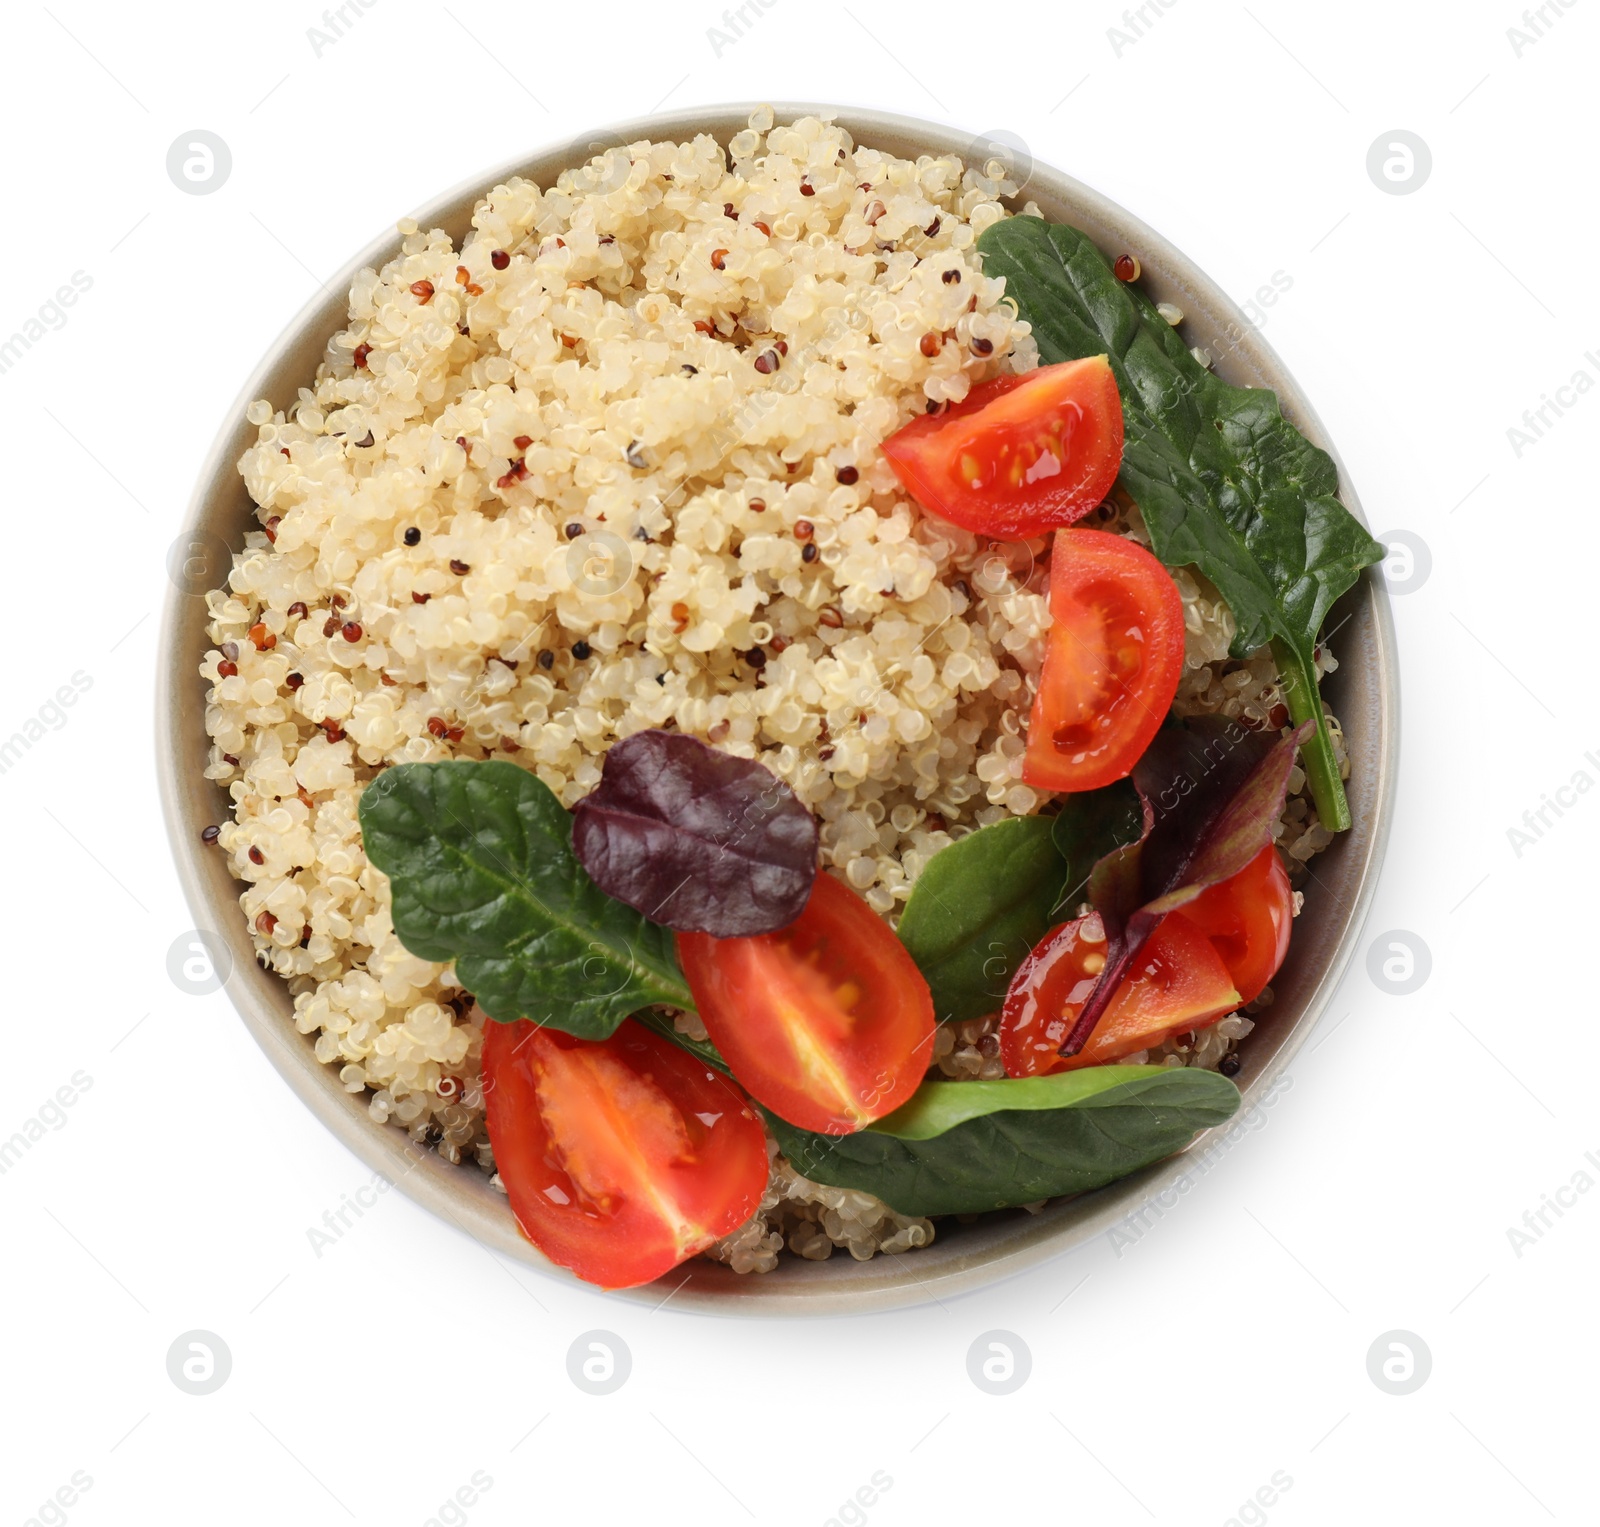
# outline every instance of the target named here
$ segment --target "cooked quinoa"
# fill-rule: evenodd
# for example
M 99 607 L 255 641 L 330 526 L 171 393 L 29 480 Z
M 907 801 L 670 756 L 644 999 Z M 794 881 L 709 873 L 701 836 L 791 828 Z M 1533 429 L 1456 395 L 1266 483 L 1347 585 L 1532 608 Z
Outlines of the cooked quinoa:
M 401 222 L 401 253 L 352 282 L 348 322 L 289 411 L 251 404 L 257 439 L 238 463 L 261 520 L 209 602 L 209 777 L 226 786 L 234 807 L 217 840 L 238 880 L 260 961 L 290 983 L 298 1026 L 373 1117 L 493 1173 L 477 1069 L 483 1020 L 448 968 L 414 958 L 394 936 L 386 878 L 365 861 L 356 820 L 360 790 L 386 765 L 501 755 L 535 772 L 569 807 L 595 787 L 610 744 L 645 727 L 672 726 L 776 771 L 821 820 L 822 861 L 892 923 L 929 858 L 967 831 L 1047 804 L 1017 776 L 1047 626 L 1045 540 L 998 544 L 921 513 L 878 449 L 887 435 L 994 374 L 1036 366 L 1034 341 L 973 247 L 1019 188 L 948 155 L 901 159 L 855 145 L 843 129 L 813 117 L 777 127 L 765 108 L 725 148 L 710 136 L 612 149 L 544 189 L 515 177 L 481 200 L 460 250 L 441 232 Z M 740 1271 L 770 1269 L 783 1245 L 804 1257 L 911 1250 L 935 1232 L 864 1194 L 810 1184 L 776 1154 L 762 1211 L 713 1252 Z M 1177 708 L 1281 725 L 1271 654 L 1230 661 L 1231 615 L 1209 584 L 1180 569 L 1189 647 Z M 933 1067 L 947 1077 L 1002 1075 L 991 1022 L 941 1028 Z M 1147 1058 L 1214 1067 L 1252 1024 L 1240 1014 Z M 1296 773 L 1278 841 L 1301 863 L 1328 842 Z M 1097 522 L 1147 540 L 1134 506 L 1108 503 Z

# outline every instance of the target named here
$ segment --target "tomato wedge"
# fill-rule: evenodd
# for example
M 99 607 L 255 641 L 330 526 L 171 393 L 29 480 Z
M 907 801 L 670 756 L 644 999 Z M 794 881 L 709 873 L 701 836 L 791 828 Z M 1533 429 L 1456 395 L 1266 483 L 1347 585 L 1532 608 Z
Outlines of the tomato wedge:
M 1073 522 L 1100 504 L 1113 484 L 1121 463 L 1124 427 L 1119 391 L 1106 355 L 1042 367 L 1023 376 L 1001 376 L 975 386 L 959 405 L 915 420 L 885 441 L 882 449 L 906 488 L 925 509 L 967 529 L 1000 539 L 1024 539 Z
M 795 922 L 775 933 L 723 939 L 693 932 L 676 936 L 679 957 L 703 1024 L 739 1081 L 758 1100 L 794 1126 L 829 1134 L 854 1133 L 908 1100 L 931 1060 L 935 1021 L 930 988 L 901 942 L 858 894 L 825 872 L 818 874 L 806 908 Z
M 1293 923 L 1293 901 L 1289 878 L 1276 848 L 1269 843 L 1241 872 L 1210 888 L 1182 909 L 1181 915 L 1206 935 L 1226 966 L 1243 1004 L 1255 999 L 1275 975 L 1287 953 Z
M 1058 1054 L 1106 961 L 1106 936 L 1099 913 L 1092 913 L 1048 932 L 1017 971 L 1003 1007 L 1000 1031 L 1001 1055 L 1008 1077 L 1024 1077 L 1100 1064 L 1158 1045 L 1175 1033 L 1202 1028 L 1236 1008 L 1241 1001 L 1223 962 L 1205 935 L 1180 913 L 1168 913 L 1148 940 L 1081 1053 L 1069 1058 Z
M 737 1086 L 673 1044 L 629 1019 L 607 1041 L 587 1041 L 524 1021 L 485 1024 L 483 1075 L 488 1128 L 500 1176 L 522 1233 L 550 1260 L 607 1289 L 649 1282 L 736 1228 L 754 1213 L 769 1180 L 764 1129 Z
M 1170 574 L 1148 550 L 1118 534 L 1081 528 L 1056 533 L 1052 550 L 1049 595 L 1052 624 L 1030 720 L 1021 778 L 1032 786 L 1060 792 L 1090 791 L 1129 775 L 1170 710 L 1183 667 L 1185 636 L 1182 599 Z

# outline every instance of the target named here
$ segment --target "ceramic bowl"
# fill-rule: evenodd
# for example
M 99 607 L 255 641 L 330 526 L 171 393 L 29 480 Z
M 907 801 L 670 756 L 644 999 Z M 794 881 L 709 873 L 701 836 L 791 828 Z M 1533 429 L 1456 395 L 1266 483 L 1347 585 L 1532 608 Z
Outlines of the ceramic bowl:
M 449 1223 L 494 1250 L 564 1279 L 519 1233 L 503 1197 L 474 1166 L 455 1167 L 368 1118 L 365 1095 L 350 1095 L 295 1028 L 287 985 L 258 966 L 224 856 L 201 845 L 202 828 L 225 819 L 228 798 L 203 772 L 209 743 L 203 725 L 206 687 L 196 671 L 207 646 L 203 593 L 226 577 L 228 553 L 257 522 L 235 463 L 256 433 L 245 419 L 246 404 L 261 397 L 284 409 L 311 378 L 330 336 L 344 325 L 349 281 L 361 267 L 378 267 L 398 251 L 399 235 L 391 230 L 360 252 L 292 322 L 241 389 L 209 454 L 169 566 L 173 576 L 161 634 L 157 723 L 160 789 L 176 864 L 198 928 L 216 936 L 232 960 L 226 988 L 242 1019 L 289 1086 L 356 1156 Z M 1353 955 L 1375 886 L 1392 808 L 1398 751 L 1398 694 L 1393 631 L 1382 580 L 1371 569 L 1334 610 L 1340 666 L 1323 688 L 1350 741 L 1353 828 L 1317 859 L 1286 965 L 1274 983 L 1277 999 L 1241 1049 L 1244 1111 L 1270 1089 L 1314 1027 Z M 931 1248 L 858 1263 L 842 1252 L 822 1263 L 786 1257 L 771 1275 L 739 1275 L 722 1265 L 696 1258 L 662 1283 L 609 1296 L 657 1304 L 671 1288 L 673 1309 L 763 1315 L 860 1312 L 916 1303 L 979 1288 L 1082 1244 L 1173 1188 L 1213 1142 L 1202 1135 L 1187 1151 L 1096 1192 L 1050 1203 L 1039 1213 L 1000 1211 L 967 1224 L 943 1222 Z M 1080 227 L 1109 255 L 1137 252 L 1147 293 L 1183 309 L 1187 340 L 1212 350 L 1217 372 L 1233 384 L 1273 388 L 1288 419 L 1338 459 L 1307 398 L 1237 307 L 1180 251 L 1112 201 L 1012 146 L 932 123 L 866 110 L 792 102 L 774 107 L 779 122 L 818 112 L 833 116 L 858 142 L 910 158 L 928 152 L 1009 156 L 1047 218 Z M 709 132 L 724 141 L 745 126 L 754 104 L 672 111 L 617 124 L 482 173 L 417 210 L 416 221 L 461 240 L 477 199 L 513 174 L 547 185 L 560 171 L 609 145 Z M 1359 516 L 1356 494 L 1340 467 L 1342 501 Z

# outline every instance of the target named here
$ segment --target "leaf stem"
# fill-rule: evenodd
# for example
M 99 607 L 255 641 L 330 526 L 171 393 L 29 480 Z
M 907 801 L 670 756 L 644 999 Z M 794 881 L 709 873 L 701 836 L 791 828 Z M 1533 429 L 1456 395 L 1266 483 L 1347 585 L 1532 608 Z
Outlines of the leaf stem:
M 1305 769 L 1322 827 L 1333 833 L 1349 830 L 1352 820 L 1339 769 L 1317 687 L 1314 662 L 1282 637 L 1274 637 L 1271 645 L 1283 684 L 1285 700 L 1292 722 L 1297 725 L 1309 719 L 1315 722 L 1316 729 L 1301 748 L 1301 763 Z

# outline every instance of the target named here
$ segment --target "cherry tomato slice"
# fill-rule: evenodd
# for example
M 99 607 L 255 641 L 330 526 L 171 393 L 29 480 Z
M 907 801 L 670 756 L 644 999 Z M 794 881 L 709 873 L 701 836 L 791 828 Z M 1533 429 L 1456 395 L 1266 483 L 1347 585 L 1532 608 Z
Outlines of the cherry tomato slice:
M 1040 368 L 1023 376 L 1001 376 L 975 386 L 961 403 L 944 412 L 916 419 L 885 441 L 882 447 L 904 486 L 924 508 L 966 529 L 1001 539 L 1021 540 L 1073 522 L 1102 502 L 1120 469 L 1124 432 L 1120 394 L 1105 355 Z
M 651 1281 L 738 1227 L 755 1212 L 768 1181 L 765 1129 L 735 1084 L 665 1039 L 627 1019 L 607 1041 L 591 1042 L 527 1022 L 485 1024 L 483 1075 L 488 1129 L 497 1167 L 522 1233 L 552 1261 L 605 1288 L 624 1288 Z
M 1210 888 L 1181 909 L 1181 915 L 1206 934 L 1226 966 L 1244 1004 L 1254 999 L 1273 978 L 1286 956 L 1292 928 L 1293 902 L 1289 878 L 1275 846 L 1268 844 L 1241 872 Z
M 1056 533 L 1052 551 L 1049 596 L 1052 624 L 1030 720 L 1021 778 L 1032 786 L 1062 792 L 1090 791 L 1129 775 L 1171 708 L 1183 667 L 1185 635 L 1181 595 L 1169 573 L 1149 551 L 1120 535 L 1082 528 Z
M 1240 1001 L 1225 966 L 1208 939 L 1179 913 L 1168 913 L 1151 935 L 1081 1053 L 1069 1058 L 1058 1054 L 1105 964 L 1107 943 L 1099 913 L 1092 913 L 1049 932 L 1018 970 L 1005 1000 L 1000 1028 L 1001 1058 L 1009 1077 L 1024 1077 L 1102 1064 L 1158 1045 L 1173 1034 L 1204 1027 L 1237 1007 Z
M 724 939 L 688 932 L 676 936 L 679 957 L 703 1024 L 740 1083 L 758 1100 L 792 1125 L 822 1133 L 845 1134 L 859 1130 L 908 1100 L 931 1060 L 935 1023 L 930 988 L 899 939 L 856 892 L 826 873 L 818 874 L 808 905 L 795 922 L 775 933 Z

